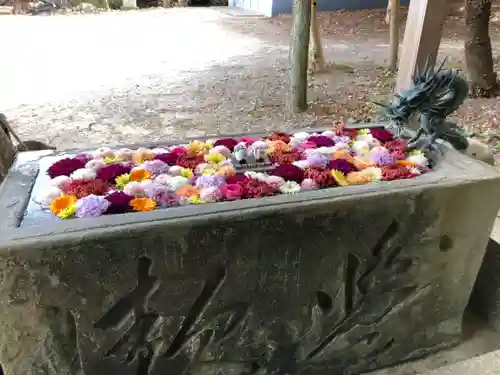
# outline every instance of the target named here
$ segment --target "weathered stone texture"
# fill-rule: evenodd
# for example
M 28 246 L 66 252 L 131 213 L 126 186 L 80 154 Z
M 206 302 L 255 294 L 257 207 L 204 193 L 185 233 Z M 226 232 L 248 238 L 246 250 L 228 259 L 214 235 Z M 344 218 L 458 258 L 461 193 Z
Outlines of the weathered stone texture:
M 96 219 L 47 223 L 35 228 L 21 224 L 13 204 L 7 221 L 1 225 L 0 283 L 0 361 L 7 375 L 115 375 L 193 375 L 272 374 L 313 375 L 352 374 L 420 356 L 458 342 L 461 336 L 461 321 L 500 201 L 498 174 L 490 168 L 450 151 L 437 170 L 419 179 L 303 193 L 296 195 L 180 208 L 159 212 L 110 216 Z M 0 193 L 3 208 L 12 184 L 32 177 L 14 174 Z

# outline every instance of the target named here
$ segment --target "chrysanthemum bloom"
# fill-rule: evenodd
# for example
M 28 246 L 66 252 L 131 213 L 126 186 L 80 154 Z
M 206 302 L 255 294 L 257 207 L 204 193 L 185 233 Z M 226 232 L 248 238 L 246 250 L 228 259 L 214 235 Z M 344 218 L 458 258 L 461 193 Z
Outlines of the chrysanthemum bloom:
M 415 177 L 407 167 L 396 164 L 394 164 L 394 165 L 382 167 L 382 180 L 387 181 L 401 179 L 405 179 Z
M 181 156 L 177 161 L 177 165 L 182 167 L 187 168 L 194 170 L 197 166 L 198 164 L 203 163 L 204 163 L 204 156 L 202 155 L 197 155 L 195 156 Z
M 246 182 L 251 179 L 248 177 L 243 173 L 235 173 L 234 175 L 226 177 L 226 183 L 229 184 L 236 184 L 242 182 L 242 183 Z
M 253 179 L 244 184 L 246 189 L 245 197 L 250 198 L 256 198 L 275 195 L 279 191 L 275 188 L 274 188 L 265 182 Z
M 236 169 L 231 165 L 227 165 L 229 166 L 224 166 L 219 169 L 216 173 L 216 174 L 225 178 L 227 178 L 236 174 Z
M 57 216 L 63 211 L 67 209 L 71 206 L 76 204 L 77 200 L 76 196 L 70 195 L 62 195 L 58 197 L 51 203 L 50 208 L 51 212 Z
M 332 172 L 331 173 L 337 184 L 337 185 L 341 186 L 345 186 L 349 185 L 346 178 L 346 174 L 338 170 L 334 169 L 330 171 Z
M 135 198 L 129 195 L 122 192 L 115 192 L 106 196 L 105 198 L 109 203 L 110 201 L 110 205 L 107 209 L 106 214 L 116 214 L 130 212 L 132 211 L 132 207 L 129 202 Z
M 199 193 L 200 200 L 210 203 L 219 201 L 223 196 L 222 192 L 221 191 L 218 187 L 212 186 L 213 187 L 208 187 L 200 189 L 200 195 Z
M 48 168 L 47 173 L 52 179 L 59 176 L 70 176 L 74 172 L 79 169 L 84 168 L 86 163 L 84 160 L 73 158 L 66 158 L 55 162 L 52 166 Z
M 394 138 L 393 134 L 389 131 L 383 128 L 373 128 L 375 129 L 370 129 L 370 134 L 376 139 L 381 142 L 387 142 L 393 140 Z
M 156 203 L 153 199 L 147 198 L 135 198 L 130 201 L 130 204 L 134 210 L 140 212 L 151 211 L 156 207 Z
M 81 218 L 98 217 L 105 213 L 108 208 L 111 204 L 105 197 L 91 194 L 78 200 L 76 207 L 75 217 Z
M 268 138 L 268 140 L 272 141 L 276 141 L 278 140 L 288 144 L 290 141 L 291 137 L 292 136 L 288 134 L 283 132 L 273 132 Z
M 372 153 L 370 156 L 370 161 L 374 162 L 376 165 L 380 166 L 391 165 L 395 163 L 396 162 L 396 158 L 394 155 L 390 154 L 388 150 L 384 151 L 380 150 L 382 151 L 377 151 Z
M 132 181 L 130 182 L 124 186 L 123 191 L 125 193 L 132 196 L 137 197 L 146 197 L 147 195 L 143 185 L 140 182 L 136 181 Z
M 326 156 L 314 152 L 309 154 L 307 157 L 307 161 L 309 166 L 319 167 L 322 168 L 326 168 L 329 163 L 330 159 Z
M 357 169 L 354 164 L 350 162 L 345 159 L 339 158 L 340 159 L 335 159 L 330 161 L 327 166 L 326 168 L 330 170 L 337 170 L 345 174 L 355 171 L 357 171 Z
M 196 180 L 196 187 L 200 189 L 205 188 L 211 187 L 215 187 L 219 188 L 225 184 L 226 184 L 226 180 L 222 176 L 214 175 L 209 175 L 205 174 L 201 176 L 199 176 Z
M 335 142 L 330 138 L 325 136 L 319 135 L 317 136 L 312 136 L 308 138 L 308 142 L 312 142 L 313 143 L 318 147 L 330 147 L 335 145 Z
M 179 197 L 190 197 L 194 195 L 199 195 L 199 189 L 191 185 L 184 185 L 175 191 L 175 195 Z
M 220 139 L 214 142 L 214 147 L 221 146 L 223 146 L 227 148 L 232 152 L 237 144 L 240 143 L 236 140 L 231 138 L 222 138 L 224 139 Z
M 182 156 L 181 155 L 177 153 L 172 152 L 168 152 L 170 153 L 156 154 L 154 159 L 159 160 L 171 166 L 176 164 L 178 159 Z
M 357 170 L 362 170 L 366 168 L 376 166 L 376 163 L 372 162 L 361 157 L 354 157 L 353 159 L 353 163 Z
M 293 181 L 289 181 L 279 186 L 279 191 L 284 194 L 293 194 L 297 193 L 301 191 L 301 187 L 297 182 Z
M 153 174 L 149 171 L 144 169 L 133 169 L 130 174 L 130 180 L 139 182 L 151 179 L 152 175 Z
M 242 198 L 245 193 L 245 189 L 242 185 L 238 183 L 233 183 L 235 184 L 227 184 L 221 187 L 220 190 L 223 196 L 226 200 L 237 200 Z
M 354 159 L 353 157 L 348 150 L 342 149 L 338 149 L 340 150 L 335 151 L 333 155 L 333 159 L 344 159 L 348 161 L 353 164 L 354 164 Z
M 70 175 L 71 179 L 91 179 L 96 178 L 97 174 L 95 170 L 90 168 L 82 168 L 75 171 Z
M 269 144 L 268 153 L 276 152 L 277 151 L 286 152 L 290 152 L 292 149 L 292 147 L 288 144 L 280 140 L 275 140 L 277 141 L 269 141 L 268 144 Z
M 357 129 L 353 129 L 347 128 L 347 124 L 341 123 L 336 123 L 333 130 L 336 136 L 346 136 L 350 138 L 350 139 L 354 139 L 357 135 L 358 131 Z
M 98 179 L 82 179 L 78 180 L 74 180 L 68 183 L 64 189 L 66 194 L 74 196 L 78 198 L 82 198 L 89 195 L 104 195 L 110 190 L 110 186 L 102 180 Z
M 210 149 L 210 145 L 204 142 L 195 140 L 195 141 L 190 142 L 186 147 L 187 151 L 188 156 L 193 156 L 202 155 Z
M 331 173 L 330 170 L 316 167 L 307 167 L 304 172 L 304 178 L 308 178 L 313 180 L 317 183 L 320 188 L 324 188 L 336 186 L 336 182 Z
M 36 202 L 43 205 L 45 207 L 50 206 L 53 201 L 64 194 L 63 190 L 59 188 L 56 186 L 49 186 L 43 191 L 42 191 L 40 195 L 37 197 Z
M 168 164 L 158 159 L 154 159 L 156 160 L 152 160 L 144 162 L 143 164 L 138 167 L 142 169 L 149 171 L 151 174 L 156 175 L 162 174 L 167 172 L 169 168 Z
M 304 179 L 301 184 L 301 189 L 304 190 L 314 190 L 319 189 L 319 186 L 314 180 L 310 179 Z
M 292 151 L 287 151 L 275 150 L 275 151 L 268 153 L 268 157 L 271 162 L 275 164 L 290 164 L 296 161 L 300 160 L 300 155 L 298 152 Z
M 348 174 L 347 173 L 346 180 L 349 185 L 360 185 L 369 183 L 373 181 L 373 177 L 369 175 L 362 172 L 352 172 Z
M 97 178 L 110 183 L 113 183 L 117 177 L 124 174 L 128 174 L 131 170 L 131 167 L 121 163 L 116 163 L 118 164 L 113 164 L 105 166 L 101 168 L 97 171 Z
M 304 178 L 304 170 L 292 164 L 281 164 L 269 172 L 270 175 L 278 176 L 282 178 L 286 181 L 294 181 L 300 184 Z

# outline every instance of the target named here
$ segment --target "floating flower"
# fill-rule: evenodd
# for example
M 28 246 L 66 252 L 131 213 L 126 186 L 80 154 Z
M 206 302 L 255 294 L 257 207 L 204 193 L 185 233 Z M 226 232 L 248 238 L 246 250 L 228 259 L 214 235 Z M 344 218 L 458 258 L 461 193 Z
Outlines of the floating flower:
M 96 171 L 105 166 L 106 165 L 103 160 L 97 159 L 93 160 L 91 160 L 86 163 L 85 166 L 86 169 L 92 169 Z
M 226 183 L 229 184 L 234 184 L 247 182 L 250 179 L 245 174 L 241 173 L 235 173 L 235 174 L 226 178 Z
M 132 207 L 130 203 L 134 198 L 134 197 L 123 192 L 114 192 L 104 197 L 110 204 L 107 209 L 106 214 L 115 214 L 124 213 L 132 211 Z
M 61 219 L 65 219 L 71 217 L 75 214 L 76 210 L 76 204 L 72 204 L 59 212 L 56 216 L 57 216 Z
M 82 198 L 89 195 L 104 195 L 110 190 L 110 186 L 102 180 L 98 179 L 81 179 L 77 180 L 73 180 L 67 184 L 64 190 L 66 194 L 73 196 L 77 198 Z
M 415 177 L 407 167 L 395 164 L 394 165 L 386 166 L 382 167 L 382 180 L 387 181 L 401 179 L 405 179 L 413 177 Z
M 208 163 L 200 163 L 202 164 L 198 164 L 195 169 L 194 172 L 195 175 L 199 175 L 203 174 L 205 170 L 210 169 L 212 169 L 212 165 L 211 165 Z
M 180 172 L 180 176 L 190 179 L 190 178 L 194 177 L 194 174 L 192 170 L 188 168 L 182 168 Z
M 211 203 L 219 201 L 223 196 L 222 192 L 219 188 L 215 186 L 211 186 L 211 187 L 202 188 L 200 191 L 199 196 L 200 200 L 209 203 Z
M 220 139 L 215 142 L 214 144 L 214 148 L 218 146 L 223 146 L 230 150 L 232 153 L 235 147 L 239 142 L 234 139 L 230 138 L 223 138 L 225 139 Z
M 216 153 L 221 154 L 226 158 L 230 158 L 231 156 L 231 150 L 225 146 L 221 145 L 219 145 L 209 150 L 209 154 Z
M 180 188 L 184 186 L 189 184 L 189 179 L 181 176 L 173 176 L 168 180 L 167 184 L 167 188 L 171 191 L 176 191 Z
M 97 178 L 110 183 L 113 183 L 117 177 L 121 175 L 130 173 L 131 167 L 125 165 L 121 163 L 116 163 L 118 164 L 113 164 L 104 166 L 97 171 Z
M 358 171 L 354 164 L 345 159 L 338 158 L 340 159 L 335 159 L 330 161 L 327 166 L 326 168 L 331 170 L 335 170 L 339 171 L 344 174 L 347 174 L 354 171 Z
M 77 201 L 76 207 L 75 216 L 81 218 L 96 217 L 100 216 L 105 213 L 108 208 L 111 204 L 105 197 L 91 194 L 82 198 Z
M 93 157 L 96 159 L 103 159 L 107 157 L 110 158 L 115 157 L 115 154 L 113 150 L 112 150 L 108 147 L 102 147 L 98 149 L 93 153 Z
M 181 156 L 177 161 L 177 165 L 186 168 L 194 170 L 198 164 L 203 163 L 204 161 L 204 156 L 202 155 L 197 155 L 195 156 Z
M 370 146 L 367 142 L 363 141 L 355 141 L 352 146 L 352 150 L 358 155 L 363 156 L 368 155 L 370 152 Z
M 372 162 L 360 157 L 354 157 L 353 159 L 353 163 L 357 170 L 362 170 L 366 168 L 371 167 L 377 165 L 373 162 Z
M 237 200 L 242 198 L 245 193 L 245 190 L 243 186 L 239 184 L 226 184 L 220 188 L 221 193 L 223 197 L 227 200 Z
M 374 162 L 376 165 L 381 166 L 390 165 L 394 164 L 397 160 L 395 156 L 391 154 L 387 151 L 379 151 L 372 153 L 370 156 L 370 161 Z
M 69 176 L 77 170 L 85 167 L 86 161 L 74 158 L 66 158 L 55 162 L 52 166 L 48 168 L 47 173 L 52 179 L 59 176 Z
M 168 165 L 174 165 L 178 162 L 177 161 L 181 156 L 180 154 L 172 152 L 168 152 L 170 153 L 159 154 L 155 155 L 155 159 L 163 162 Z
M 253 139 L 248 137 L 244 137 L 240 139 L 239 142 L 243 142 L 244 143 L 248 146 L 252 145 L 254 142 L 258 141 L 257 139 Z
M 196 179 L 196 187 L 199 188 L 217 187 L 218 188 L 226 184 L 224 177 L 212 174 L 213 175 L 211 175 L 206 174 L 201 176 Z
M 140 164 L 140 168 L 150 172 L 153 175 L 158 175 L 167 172 L 169 168 L 168 164 L 158 159 L 154 159 L 156 160 L 151 160 L 144 162 L 141 166 Z
M 322 135 L 317 135 L 319 136 L 312 136 L 308 138 L 308 142 L 312 142 L 313 143 L 318 147 L 330 147 L 335 145 L 335 143 L 333 139 Z
M 305 150 L 310 150 L 315 149 L 317 148 L 317 144 L 313 142 L 309 141 L 307 141 L 300 144 L 299 148 Z
M 366 175 L 370 176 L 372 181 L 380 181 L 382 178 L 382 169 L 378 167 L 369 167 L 364 169 L 360 172 Z
M 272 153 L 278 151 L 285 152 L 289 152 L 293 149 L 292 148 L 289 144 L 284 142 L 280 140 L 275 140 L 277 141 L 269 141 L 268 143 L 269 147 L 268 149 L 268 153 Z
M 281 177 L 272 175 L 270 176 L 266 176 L 264 180 L 264 181 L 272 187 L 274 188 L 278 188 L 287 182 Z
M 117 189 L 123 189 L 125 185 L 129 183 L 130 181 L 130 174 L 123 174 L 123 175 L 116 177 L 115 181 Z
M 389 131 L 385 129 L 381 128 L 374 128 L 370 130 L 370 134 L 376 139 L 381 142 L 385 142 L 392 141 L 394 138 L 393 134 Z
M 326 168 L 330 161 L 330 159 L 326 156 L 322 155 L 318 153 L 310 153 L 307 157 L 307 162 L 309 166 L 324 168 Z
M 195 140 L 195 141 L 190 142 L 186 147 L 187 153 L 189 156 L 193 156 L 204 155 L 211 147 L 211 145 L 205 142 Z
M 63 195 L 65 195 L 64 194 L 63 190 L 58 187 L 54 186 L 49 186 L 48 188 L 43 191 L 37 199 L 37 203 L 41 204 L 46 207 L 50 206 L 55 199 Z
M 202 204 L 209 203 L 201 199 L 199 195 L 194 195 L 190 197 L 189 198 L 188 200 L 190 204 Z
M 147 198 L 135 198 L 130 201 L 130 204 L 135 211 L 142 212 L 151 211 L 155 208 L 157 204 L 156 203 L 153 199 Z
M 116 157 L 121 160 L 126 161 L 132 161 L 134 155 L 134 151 L 131 150 L 127 148 L 120 148 L 116 153 Z
M 301 189 L 304 190 L 314 190 L 319 189 L 319 186 L 313 179 L 307 178 L 308 179 L 304 179 L 301 184 Z
M 332 172 L 331 173 L 337 184 L 337 185 L 341 186 L 345 186 L 349 185 L 346 178 L 346 174 L 339 170 L 334 169 L 330 171 Z
M 280 192 L 284 194 L 294 194 L 300 192 L 301 188 L 301 185 L 294 181 L 289 181 L 279 186 L 279 188 Z
M 275 150 L 277 151 L 270 152 L 268 155 L 270 161 L 276 164 L 290 164 L 300 159 L 300 155 L 298 152 L 292 151 L 285 151 Z
M 216 174 L 225 178 L 227 178 L 236 174 L 236 169 L 231 165 L 227 165 L 229 166 L 224 166 L 219 169 L 216 173 Z
M 362 172 L 352 172 L 346 175 L 346 181 L 348 185 L 359 185 L 366 184 L 372 182 L 373 178 L 369 175 Z
M 335 179 L 333 177 L 330 170 L 322 168 L 314 167 L 308 167 L 304 172 L 304 178 L 312 179 L 318 184 L 319 188 L 323 188 L 332 187 L 336 185 Z
M 155 154 L 149 150 L 144 148 L 140 148 L 133 153 L 132 160 L 137 164 L 141 164 L 145 162 L 146 161 L 152 160 L 156 158 Z
M 67 214 L 73 209 L 72 206 L 74 206 L 75 211 L 76 209 L 77 196 L 69 195 L 65 194 L 60 196 L 53 200 L 50 206 L 51 212 L 60 217 L 61 212 L 65 218 L 72 215 Z M 62 212 L 65 211 L 67 212 Z
M 291 137 L 289 134 L 282 132 L 273 132 L 268 138 L 268 140 L 273 141 L 281 141 L 287 144 L 290 142 Z
M 425 155 L 421 154 L 413 154 L 415 155 L 411 155 L 406 158 L 407 161 L 415 164 L 416 165 L 429 166 L 429 161 Z
M 147 195 L 143 185 L 142 186 L 141 182 L 135 181 L 131 181 L 123 187 L 123 192 L 128 195 L 130 195 L 136 197 L 146 197 Z
M 124 161 L 115 156 L 111 157 L 105 157 L 103 160 L 104 163 L 106 164 L 110 164 Z
M 95 170 L 90 168 L 82 168 L 73 172 L 70 176 L 71 179 L 91 179 L 96 178 L 97 174 Z
M 213 152 L 206 155 L 205 156 L 205 160 L 210 164 L 218 164 L 226 160 L 226 158 L 223 154 L 214 152 Z
M 191 197 L 195 195 L 199 195 L 199 189 L 191 185 L 184 185 L 175 191 L 175 194 L 180 197 Z
M 283 164 L 279 165 L 269 172 L 269 174 L 281 177 L 287 181 L 294 181 L 300 184 L 304 178 L 304 170 L 292 164 Z
M 348 150 L 342 149 L 338 149 L 340 150 L 335 151 L 332 157 L 334 159 L 344 159 L 354 164 L 354 159 L 350 152 Z
M 71 178 L 67 176 L 62 175 L 54 178 L 49 181 L 48 184 L 50 186 L 56 187 L 60 189 L 64 190 L 67 185 L 71 182 Z
M 246 183 L 245 184 L 245 196 L 248 198 L 256 198 L 275 195 L 279 191 L 275 188 L 274 188 L 265 182 L 253 179 Z
M 344 145 L 348 145 L 348 144 L 351 140 L 351 138 L 347 136 L 335 136 L 332 138 L 335 143 L 336 147 L 337 146 L 340 144 Z

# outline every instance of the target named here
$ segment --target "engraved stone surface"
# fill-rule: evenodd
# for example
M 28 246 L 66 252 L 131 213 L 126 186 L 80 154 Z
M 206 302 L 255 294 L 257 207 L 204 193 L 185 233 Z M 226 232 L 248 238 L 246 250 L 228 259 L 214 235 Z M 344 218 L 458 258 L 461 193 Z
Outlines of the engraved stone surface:
M 157 211 L 61 221 L 49 220 L 42 214 L 26 210 L 38 175 L 38 166 L 45 163 L 36 153 L 21 154 L 0 190 L 0 205 L 3 217 L 0 226 L 0 362 L 6 375 L 241 375 L 322 375 L 353 374 L 405 361 L 452 345 L 460 341 L 462 316 L 482 260 L 493 222 L 500 205 L 500 175 L 492 168 L 451 150 L 447 150 L 433 171 L 414 179 L 305 192 L 294 195 L 175 208 Z

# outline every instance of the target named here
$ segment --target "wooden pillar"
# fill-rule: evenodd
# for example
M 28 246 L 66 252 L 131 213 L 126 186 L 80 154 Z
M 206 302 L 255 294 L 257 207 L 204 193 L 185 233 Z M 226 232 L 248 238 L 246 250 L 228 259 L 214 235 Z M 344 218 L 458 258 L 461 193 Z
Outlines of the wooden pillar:
M 396 87 L 396 92 L 408 87 L 411 82 L 411 77 L 417 68 L 422 69 L 429 57 L 430 63 L 435 64 L 441 39 L 443 27 L 448 8 L 448 0 L 411 0 L 407 20 L 399 64 Z
M 15 155 L 16 151 L 13 143 L 9 135 L 7 135 L 0 127 L 0 183 L 2 182 L 8 171 L 12 165 Z

